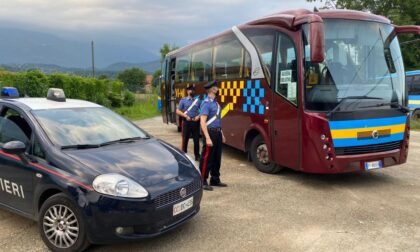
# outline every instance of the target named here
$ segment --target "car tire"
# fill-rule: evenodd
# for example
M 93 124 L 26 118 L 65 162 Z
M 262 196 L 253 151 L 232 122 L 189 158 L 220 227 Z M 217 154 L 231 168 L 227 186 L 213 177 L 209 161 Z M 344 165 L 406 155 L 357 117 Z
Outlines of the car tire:
M 87 238 L 85 224 L 83 220 L 82 215 L 78 207 L 68 196 L 63 193 L 59 193 L 47 199 L 42 206 L 39 214 L 38 225 L 42 239 L 49 249 L 55 252 L 70 252 L 83 251 L 89 246 L 89 242 Z
M 261 135 L 257 135 L 251 142 L 250 155 L 252 161 L 258 170 L 265 173 L 274 174 L 279 172 L 282 168 L 276 164 L 269 160 L 269 156 L 267 146 L 264 140 Z

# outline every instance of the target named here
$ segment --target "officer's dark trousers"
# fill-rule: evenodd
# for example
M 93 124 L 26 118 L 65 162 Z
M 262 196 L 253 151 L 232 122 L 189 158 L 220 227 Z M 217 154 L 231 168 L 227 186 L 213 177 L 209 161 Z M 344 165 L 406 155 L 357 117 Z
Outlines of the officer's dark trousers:
M 208 129 L 209 134 L 212 141 L 213 145 L 212 147 L 206 145 L 205 137 L 203 137 L 203 146 L 199 166 L 205 183 L 206 183 L 210 173 L 211 176 L 210 183 L 215 184 L 220 183 L 220 168 L 221 164 L 222 146 L 222 135 L 220 130 L 214 130 Z
M 196 158 L 199 157 L 199 145 L 200 127 L 200 123 L 198 120 L 197 122 L 193 121 L 188 121 L 184 120 L 183 122 L 182 129 L 182 149 L 186 154 L 187 152 L 189 139 L 191 134 L 192 134 L 193 139 L 194 143 L 194 154 Z

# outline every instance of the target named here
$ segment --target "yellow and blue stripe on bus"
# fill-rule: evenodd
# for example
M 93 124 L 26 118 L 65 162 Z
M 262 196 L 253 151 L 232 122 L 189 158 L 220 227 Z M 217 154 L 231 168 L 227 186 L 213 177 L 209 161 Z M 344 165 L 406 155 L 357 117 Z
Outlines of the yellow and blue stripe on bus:
M 403 140 L 406 126 L 406 116 L 397 116 L 399 117 L 381 118 L 374 119 L 352 120 L 329 121 L 330 128 L 334 147 L 338 148 L 341 147 L 349 147 L 380 144 Z
M 420 109 L 420 95 L 409 95 L 409 99 L 408 106 L 410 109 L 411 110 Z

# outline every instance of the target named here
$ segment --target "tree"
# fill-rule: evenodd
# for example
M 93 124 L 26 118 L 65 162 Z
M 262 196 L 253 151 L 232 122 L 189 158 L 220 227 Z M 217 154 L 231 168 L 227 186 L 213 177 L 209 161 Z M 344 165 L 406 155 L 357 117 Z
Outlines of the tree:
M 123 82 L 126 89 L 127 89 L 132 92 L 136 92 L 140 91 L 144 88 L 146 75 L 145 71 L 139 68 L 132 68 L 123 71 L 118 74 L 117 79 Z
M 350 9 L 364 11 L 369 11 L 375 14 L 387 17 L 396 25 L 420 25 L 420 5 L 418 4 L 418 0 L 325 0 L 325 7 L 330 7 L 332 2 L 338 9 Z M 409 35 L 403 35 L 399 37 L 405 65 L 407 70 L 420 69 L 420 43 L 414 41 L 419 38 L 419 36 Z M 324 2 L 321 0 L 306 0 L 309 2 Z
M 170 52 L 175 50 L 179 48 L 178 46 L 174 45 L 172 45 L 172 48 L 168 43 L 164 43 L 161 49 L 160 48 L 161 60 L 161 64 L 165 58 L 166 55 Z

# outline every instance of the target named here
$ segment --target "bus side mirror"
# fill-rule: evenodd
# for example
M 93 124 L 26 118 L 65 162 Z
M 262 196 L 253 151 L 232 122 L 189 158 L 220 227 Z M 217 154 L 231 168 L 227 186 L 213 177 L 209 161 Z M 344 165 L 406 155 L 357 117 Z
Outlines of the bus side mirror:
M 393 30 L 388 36 L 385 40 L 384 45 L 384 56 L 389 69 L 390 73 L 395 73 L 396 71 L 393 60 L 390 47 L 391 42 L 392 42 L 397 35 L 402 34 L 415 34 L 420 35 L 420 26 L 411 25 L 407 25 L 405 26 L 395 26 Z
M 322 63 L 324 60 L 324 41 L 325 43 L 324 36 L 324 26 L 323 22 L 313 22 L 311 23 L 310 24 L 310 58 L 312 63 Z
M 385 40 L 384 45 L 384 49 L 389 48 L 390 45 L 393 40 L 397 35 L 404 34 L 413 34 L 420 35 L 420 26 L 411 25 L 408 25 L 404 26 L 395 26 L 394 29 L 388 36 Z
M 397 34 L 398 35 L 404 33 L 409 33 L 413 34 L 420 35 L 420 26 L 412 25 L 407 25 L 405 26 L 396 26 L 394 29 Z

